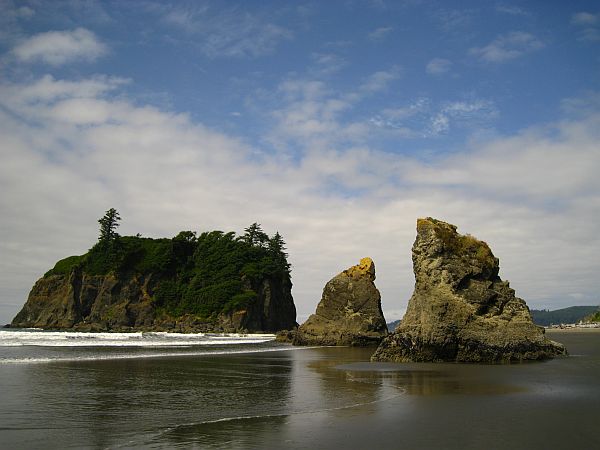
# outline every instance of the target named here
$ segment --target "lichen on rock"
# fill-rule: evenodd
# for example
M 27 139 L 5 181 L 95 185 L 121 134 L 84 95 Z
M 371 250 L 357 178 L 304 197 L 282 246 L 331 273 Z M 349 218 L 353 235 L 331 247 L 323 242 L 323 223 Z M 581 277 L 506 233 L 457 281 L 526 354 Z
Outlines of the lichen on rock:
M 375 277 L 375 266 L 371 258 L 362 258 L 359 264 L 343 271 L 328 282 L 324 288 L 322 298 L 315 313 L 294 333 L 293 342 L 297 345 L 353 345 L 357 346 L 376 345 L 387 333 L 386 323 L 381 308 L 381 296 L 374 283 Z
M 371 360 L 404 362 L 417 361 L 503 362 L 544 359 L 566 353 L 565 347 L 546 338 L 543 329 L 534 324 L 526 303 L 515 295 L 508 282 L 499 277 L 499 261 L 486 243 L 471 236 L 457 233 L 456 226 L 431 218 L 417 220 L 417 236 L 412 249 L 413 268 L 416 282 L 414 292 L 409 302 L 406 314 L 395 332 L 384 339 L 373 356 Z

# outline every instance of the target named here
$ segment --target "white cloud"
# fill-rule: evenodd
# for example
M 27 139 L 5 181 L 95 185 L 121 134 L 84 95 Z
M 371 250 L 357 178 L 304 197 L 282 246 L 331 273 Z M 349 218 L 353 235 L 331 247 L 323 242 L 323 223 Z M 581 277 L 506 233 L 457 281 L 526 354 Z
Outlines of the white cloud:
M 360 121 L 348 122 L 342 120 L 342 116 L 366 98 L 386 90 L 391 82 L 399 78 L 401 70 L 398 66 L 390 69 L 376 72 L 366 77 L 356 90 L 348 93 L 336 93 L 329 89 L 323 81 L 307 80 L 299 79 L 286 81 L 280 85 L 279 92 L 283 97 L 283 102 L 271 114 L 276 123 L 268 138 L 270 143 L 280 151 L 284 152 L 290 147 L 312 148 L 316 150 L 324 149 L 339 142 L 354 143 L 361 142 L 369 130 L 369 124 Z
M 511 138 L 498 138 L 477 146 L 476 151 L 453 156 L 438 162 L 435 166 L 423 167 L 412 171 L 410 177 L 413 181 L 432 185 L 457 187 L 484 195 L 488 195 L 508 201 L 517 197 L 535 203 L 542 203 L 547 200 L 556 203 L 589 197 L 597 197 L 600 192 L 600 182 L 596 175 L 600 159 L 597 140 L 598 132 L 593 129 L 600 124 L 600 115 L 595 114 L 580 122 L 566 122 L 558 124 L 550 129 L 531 129 Z
M 598 148 L 600 124 L 598 112 L 505 137 L 474 143 L 464 152 L 425 164 L 417 158 L 381 152 L 363 145 L 328 140 L 328 145 L 312 149 L 309 142 L 294 159 L 266 153 L 191 121 L 189 117 L 135 104 L 110 93 L 122 81 L 104 77 L 76 82 L 43 78 L 33 83 L 3 84 L 0 88 L 0 211 L 0 295 L 4 303 L 21 304 L 34 281 L 60 257 L 85 252 L 97 238 L 96 221 L 108 207 L 117 207 L 123 218 L 121 233 L 171 237 L 181 230 L 240 230 L 257 219 L 269 233 L 279 230 L 287 241 L 293 267 L 294 295 L 301 320 L 313 312 L 326 281 L 364 256 L 375 258 L 384 311 L 399 314 L 405 307 L 414 284 L 410 255 L 416 217 L 433 216 L 457 224 L 460 232 L 468 232 L 489 242 L 502 264 L 502 275 L 532 307 L 565 307 L 576 293 L 583 303 L 598 302 L 597 287 L 600 209 L 600 152 Z M 323 83 L 291 81 L 282 86 L 278 94 L 286 96 L 288 109 L 280 111 L 281 120 L 317 133 L 344 135 L 349 127 L 339 116 L 352 102 L 330 92 Z M 474 102 L 452 102 L 442 107 L 448 118 L 477 113 L 479 106 Z M 390 117 L 407 118 L 411 113 L 400 109 L 387 111 Z
M 386 108 L 369 120 L 371 124 L 377 127 L 395 130 L 395 133 L 405 137 L 432 137 L 447 133 L 453 127 L 457 127 L 474 130 L 485 126 L 497 116 L 497 111 L 493 102 L 483 99 L 479 99 L 448 102 L 441 104 L 434 104 L 429 98 L 419 98 L 406 106 L 394 108 Z
M 497 63 L 502 63 L 522 56 L 540 49 L 544 47 L 544 43 L 532 34 L 526 32 L 514 31 L 507 34 L 499 36 L 489 44 L 483 47 L 478 47 L 470 49 L 470 54 L 475 56 L 486 62 Z
M 455 125 L 472 127 L 476 124 L 480 125 L 496 117 L 497 113 L 494 103 L 480 99 L 473 101 L 460 101 L 448 103 L 442 106 L 437 114 L 432 118 L 430 132 L 432 135 L 443 134 L 449 130 L 452 122 Z
M 35 15 L 35 10 L 27 6 L 22 6 L 14 10 L 14 14 L 16 17 L 23 18 L 29 18 Z
M 379 42 L 385 40 L 389 34 L 393 31 L 393 27 L 379 27 L 374 30 L 368 34 L 368 39 L 375 42 Z
M 439 75 L 448 72 L 452 66 L 452 62 L 449 60 L 441 58 L 434 58 L 427 63 L 426 68 L 426 73 L 433 75 Z
M 600 14 L 594 14 L 587 12 L 580 12 L 573 15 L 570 22 L 576 25 L 586 26 L 600 24 Z
M 473 10 L 466 9 L 458 10 L 436 9 L 433 13 L 434 18 L 437 20 L 443 31 L 450 32 L 461 32 L 472 23 L 474 13 Z
M 84 28 L 78 28 L 72 31 L 51 31 L 37 34 L 24 40 L 13 49 L 14 56 L 19 60 L 25 62 L 41 62 L 56 66 L 61 65 L 76 60 L 93 61 L 107 53 L 107 47 L 99 41 L 94 33 Z
M 600 13 L 578 12 L 571 17 L 571 23 L 574 25 L 579 27 L 578 34 L 578 40 L 591 42 L 600 41 Z
M 203 5 L 187 7 L 180 6 L 176 7 L 168 6 L 160 9 L 165 23 L 198 39 L 197 43 L 204 54 L 210 58 L 223 57 L 256 57 L 271 53 L 282 40 L 290 39 L 292 35 L 290 30 L 270 22 L 262 16 L 232 9 L 224 9 L 213 12 L 210 7 Z
M 21 90 L 17 93 L 13 90 L 11 85 L 0 86 L 4 95 L 8 96 L 12 96 L 13 105 L 22 105 L 33 104 L 37 102 L 53 102 L 59 99 L 66 98 L 80 98 L 84 97 L 93 98 L 113 90 L 130 81 L 122 78 L 114 77 L 98 76 L 80 81 L 57 80 L 48 74 L 31 83 L 23 86 Z
M 367 92 L 372 93 L 384 90 L 388 87 L 391 82 L 397 80 L 401 75 L 401 69 L 399 66 L 395 66 L 388 70 L 380 71 L 374 73 L 370 75 L 360 87 L 359 90 Z
M 526 16 L 531 14 L 522 8 L 519 7 L 514 5 L 503 4 L 500 4 L 496 5 L 496 11 L 507 14 L 515 16 Z
M 311 58 L 314 62 L 315 66 L 311 71 L 314 74 L 327 76 L 339 72 L 343 67 L 347 65 L 347 61 L 343 58 L 338 55 L 331 53 L 320 53 L 316 52 L 311 54 Z

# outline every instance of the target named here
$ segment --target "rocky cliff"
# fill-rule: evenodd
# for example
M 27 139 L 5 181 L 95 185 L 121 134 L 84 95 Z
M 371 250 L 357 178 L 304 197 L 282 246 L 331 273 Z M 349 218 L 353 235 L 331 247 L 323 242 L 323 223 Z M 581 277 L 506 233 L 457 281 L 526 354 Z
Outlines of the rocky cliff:
M 382 312 L 380 294 L 374 283 L 375 277 L 375 267 L 373 261 L 369 258 L 363 258 L 359 264 L 343 271 L 328 282 L 324 288 L 321 300 L 317 307 L 315 314 L 311 315 L 307 321 L 300 326 L 293 339 L 293 343 L 297 345 L 376 345 L 387 333 L 386 323 Z
M 454 225 L 430 218 L 417 220 L 417 236 L 412 249 L 412 257 L 416 284 L 405 315 L 396 331 L 384 339 L 372 357 L 373 361 L 394 361 L 399 362 L 420 361 L 502 362 L 543 359 L 566 353 L 564 347 L 546 338 L 543 329 L 533 324 L 529 310 L 524 301 L 517 297 L 507 281 L 502 281 L 499 276 L 499 260 L 495 258 L 487 244 L 469 235 L 459 235 Z
M 85 331 L 118 331 L 141 330 L 184 332 L 233 332 L 237 331 L 268 332 L 291 329 L 295 327 L 296 310 L 291 293 L 291 282 L 287 278 L 275 277 L 262 279 L 248 286 L 256 291 L 256 297 L 242 308 L 221 312 L 207 319 L 191 313 L 171 314 L 157 307 L 154 295 L 155 289 L 160 283 L 153 282 L 153 274 L 135 275 L 124 278 L 113 273 L 106 275 L 89 275 L 78 268 L 67 275 L 51 275 L 40 279 L 35 283 L 23 308 L 12 321 L 11 326 L 17 328 L 69 329 Z

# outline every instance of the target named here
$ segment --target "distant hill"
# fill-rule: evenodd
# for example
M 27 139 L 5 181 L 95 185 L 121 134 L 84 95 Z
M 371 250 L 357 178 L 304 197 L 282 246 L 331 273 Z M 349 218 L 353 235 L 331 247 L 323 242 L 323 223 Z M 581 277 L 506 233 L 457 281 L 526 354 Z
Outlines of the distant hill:
M 600 309 L 600 306 L 574 306 L 552 311 L 546 310 L 531 310 L 531 313 L 534 323 L 541 326 L 548 326 L 554 324 L 563 324 L 576 323 L 585 318 L 593 314 Z
M 391 332 L 395 331 L 396 327 L 400 324 L 401 320 L 395 320 L 395 321 L 388 323 L 387 324 L 388 331 Z

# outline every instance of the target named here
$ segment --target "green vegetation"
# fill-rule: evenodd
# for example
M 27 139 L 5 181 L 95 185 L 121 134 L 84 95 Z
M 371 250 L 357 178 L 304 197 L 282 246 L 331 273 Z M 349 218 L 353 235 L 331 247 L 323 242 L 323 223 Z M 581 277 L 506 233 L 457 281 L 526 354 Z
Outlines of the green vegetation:
M 531 310 L 531 313 L 534 323 L 541 326 L 549 326 L 553 324 L 557 325 L 562 324 L 568 324 L 577 323 L 591 315 L 596 315 L 600 321 L 600 312 L 598 306 L 574 306 L 552 311 L 546 310 Z
M 463 235 L 458 234 L 454 225 L 448 224 L 438 220 L 429 218 L 417 220 L 417 228 L 420 229 L 427 227 L 433 227 L 434 231 L 436 235 L 444 245 L 445 250 L 458 255 L 468 255 L 477 260 L 484 267 L 493 268 L 495 265 L 495 259 L 491 250 L 486 242 L 477 239 L 469 234 Z
M 52 275 L 61 275 L 68 274 L 76 267 L 80 265 L 84 258 L 84 256 L 70 256 L 58 261 L 55 265 L 53 269 L 45 273 L 45 277 Z
M 278 232 L 272 238 L 263 232 L 259 224 L 255 223 L 246 229 L 244 235 L 238 237 L 234 232 L 225 233 L 221 231 L 204 232 L 199 235 L 191 231 L 183 231 L 171 239 L 154 239 L 138 236 L 119 236 L 115 231 L 120 218 L 116 210 L 110 209 L 100 221 L 100 239 L 85 255 L 68 257 L 58 262 L 45 276 L 58 275 L 68 275 L 72 270 L 79 269 L 90 275 L 103 275 L 112 274 L 123 279 L 137 275 L 152 275 L 149 291 L 157 308 L 171 315 L 193 314 L 208 319 L 219 313 L 243 309 L 257 298 L 257 287 L 266 277 L 289 281 L 290 269 L 283 239 Z
M 597 311 L 593 314 L 585 318 L 584 321 L 589 322 L 600 322 L 600 310 L 598 311 Z

